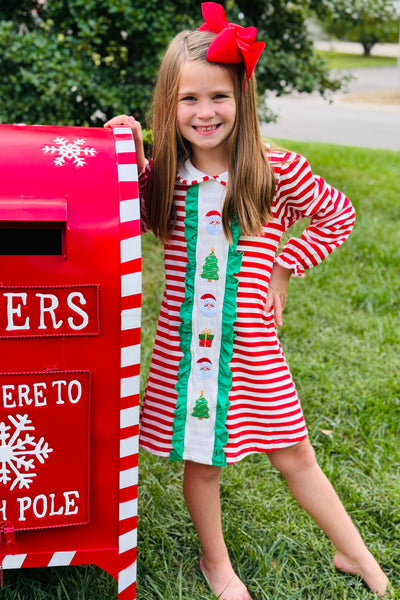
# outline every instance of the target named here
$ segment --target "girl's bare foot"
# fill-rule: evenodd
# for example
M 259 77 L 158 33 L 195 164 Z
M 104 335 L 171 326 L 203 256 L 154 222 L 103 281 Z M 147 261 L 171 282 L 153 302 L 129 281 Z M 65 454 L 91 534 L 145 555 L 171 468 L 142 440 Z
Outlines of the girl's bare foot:
M 220 600 L 252 600 L 245 585 L 235 573 L 229 561 L 217 567 L 215 565 L 209 566 L 202 556 L 200 563 L 200 568 L 209 586 L 215 595 Z
M 377 593 L 380 598 L 383 598 L 389 587 L 389 580 L 373 556 L 369 553 L 364 562 L 357 563 L 342 553 L 337 552 L 333 560 L 335 567 L 344 572 L 345 572 L 360 576 L 373 593 Z

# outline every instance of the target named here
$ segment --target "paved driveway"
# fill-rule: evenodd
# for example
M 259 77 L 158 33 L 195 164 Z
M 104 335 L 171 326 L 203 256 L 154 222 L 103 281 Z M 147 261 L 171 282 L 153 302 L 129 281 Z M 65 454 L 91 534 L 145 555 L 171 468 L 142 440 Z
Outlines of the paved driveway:
M 262 126 L 262 134 L 272 139 L 278 138 L 336 143 L 343 145 L 363 146 L 384 149 L 400 150 L 400 105 L 374 104 L 363 102 L 351 102 L 345 99 L 347 94 L 340 92 L 333 95 L 331 103 L 321 98 L 319 94 L 294 94 L 289 96 L 268 98 L 267 103 L 278 116 L 277 124 L 271 123 Z M 355 78 L 349 85 L 348 94 L 386 89 L 397 89 L 400 95 L 399 69 L 389 68 L 365 68 L 352 71 Z

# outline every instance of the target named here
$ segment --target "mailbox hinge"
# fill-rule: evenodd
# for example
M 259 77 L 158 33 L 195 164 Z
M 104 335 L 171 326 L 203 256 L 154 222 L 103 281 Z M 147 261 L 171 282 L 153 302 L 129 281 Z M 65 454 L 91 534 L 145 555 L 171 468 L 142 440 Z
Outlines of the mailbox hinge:
M 3 587 L 3 560 L 6 555 L 11 554 L 15 554 L 16 548 L 15 529 L 13 525 L 10 521 L 4 521 L 0 523 L 0 587 Z

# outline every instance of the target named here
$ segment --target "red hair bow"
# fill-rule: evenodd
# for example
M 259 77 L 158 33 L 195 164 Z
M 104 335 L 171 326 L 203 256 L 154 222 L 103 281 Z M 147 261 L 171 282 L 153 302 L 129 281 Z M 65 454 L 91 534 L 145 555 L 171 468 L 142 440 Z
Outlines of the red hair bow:
M 246 70 L 247 78 L 251 77 L 254 71 L 257 61 L 265 47 L 265 42 L 256 42 L 257 28 L 253 27 L 244 27 L 228 22 L 225 15 L 224 8 L 220 4 L 213 2 L 205 2 L 201 5 L 205 23 L 198 28 L 202 31 L 210 31 L 218 34 L 216 38 L 211 42 L 207 54 L 207 60 L 211 62 L 230 63 L 239 63 L 243 61 Z

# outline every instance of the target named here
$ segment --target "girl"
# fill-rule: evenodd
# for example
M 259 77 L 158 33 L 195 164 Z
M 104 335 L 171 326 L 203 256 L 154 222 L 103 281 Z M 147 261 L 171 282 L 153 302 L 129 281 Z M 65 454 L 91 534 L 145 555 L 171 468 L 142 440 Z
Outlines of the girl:
M 181 32 L 170 44 L 161 65 L 155 93 L 153 159 L 146 164 L 139 123 L 125 114 L 111 119 L 105 126 L 130 125 L 135 139 L 146 225 L 165 245 L 166 286 L 158 324 L 150 372 L 141 414 L 141 445 L 154 454 L 184 461 L 184 498 L 202 546 L 200 567 L 216 596 L 223 600 L 250 600 L 249 592 L 232 568 L 222 531 L 219 487 L 221 467 L 255 452 L 264 452 L 286 480 L 294 497 L 324 531 L 336 548 L 334 564 L 340 570 L 360 575 L 372 591 L 384 596 L 389 580 L 367 549 L 334 490 L 316 462 L 294 384 L 279 343 L 274 320 L 280 326 L 289 277 L 304 275 L 304 270 L 321 262 L 331 251 L 346 240 L 354 224 L 354 211 L 348 199 L 312 173 L 306 159 L 296 154 L 266 149 L 260 136 L 253 69 L 265 45 L 255 41 L 256 28 L 244 28 L 227 22 L 222 6 L 208 1 L 202 5 L 205 22 L 197 32 Z M 301 216 L 312 219 L 300 239 L 291 238 L 277 255 L 277 249 L 283 233 Z

